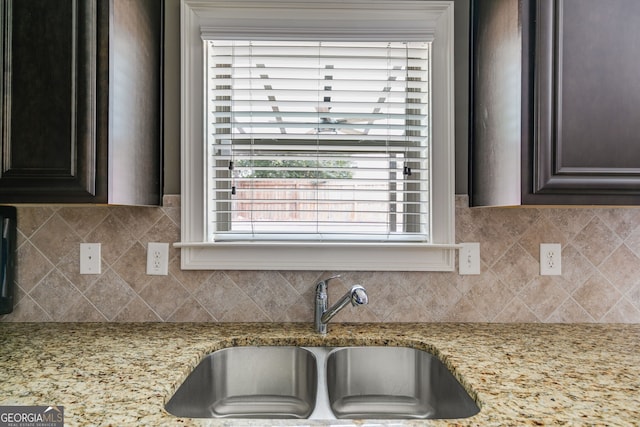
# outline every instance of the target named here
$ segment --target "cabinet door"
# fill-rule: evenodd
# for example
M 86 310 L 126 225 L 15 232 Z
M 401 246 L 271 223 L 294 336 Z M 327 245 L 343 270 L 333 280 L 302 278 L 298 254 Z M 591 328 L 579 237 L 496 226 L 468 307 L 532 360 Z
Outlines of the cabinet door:
M 635 33 L 640 23 L 640 2 L 636 0 L 539 0 L 536 6 L 534 79 L 531 120 L 525 127 L 524 139 L 530 138 L 529 150 L 534 166 L 526 184 L 535 194 L 523 194 L 525 203 L 640 204 L 640 43 Z
M 96 0 L 1 0 L 0 20 L 2 28 L 2 45 L 0 49 L 2 117 L 2 140 L 0 186 L 0 202 L 56 202 L 91 201 L 95 197 L 96 151 L 96 21 Z

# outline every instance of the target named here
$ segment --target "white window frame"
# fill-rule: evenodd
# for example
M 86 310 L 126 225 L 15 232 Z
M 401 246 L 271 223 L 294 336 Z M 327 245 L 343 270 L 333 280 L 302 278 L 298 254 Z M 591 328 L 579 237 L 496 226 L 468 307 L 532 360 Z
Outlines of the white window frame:
M 407 0 L 329 0 L 320 2 L 312 0 L 181 0 L 181 197 L 182 207 L 181 242 L 174 245 L 181 248 L 181 265 L 182 269 L 280 270 L 440 271 L 453 271 L 455 262 L 454 201 L 454 106 L 453 1 Z M 208 242 L 205 207 L 206 187 L 206 144 L 204 140 L 204 120 L 206 116 L 203 82 L 205 48 L 200 34 L 214 31 L 249 36 L 255 39 L 277 36 L 297 39 L 304 37 L 330 39 L 337 32 L 355 37 L 383 33 L 387 40 L 402 40 L 419 34 L 432 39 L 432 124 L 431 163 L 432 170 L 431 207 L 431 243 L 387 243 L 297 242 Z

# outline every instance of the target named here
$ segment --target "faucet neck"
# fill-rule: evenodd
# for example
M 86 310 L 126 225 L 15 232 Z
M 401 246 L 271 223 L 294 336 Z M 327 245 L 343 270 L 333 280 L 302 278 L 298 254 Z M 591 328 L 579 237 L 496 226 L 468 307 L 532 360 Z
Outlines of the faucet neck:
M 327 334 L 327 324 L 321 320 L 327 309 L 328 305 L 328 290 L 327 283 L 329 279 L 320 282 L 316 284 L 315 300 L 314 323 L 316 331 L 322 334 Z

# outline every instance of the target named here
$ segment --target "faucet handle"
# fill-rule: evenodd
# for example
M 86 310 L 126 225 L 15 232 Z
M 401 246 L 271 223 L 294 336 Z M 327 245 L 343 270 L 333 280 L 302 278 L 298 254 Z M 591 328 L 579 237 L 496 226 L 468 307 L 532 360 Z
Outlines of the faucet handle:
M 325 279 L 319 281 L 317 285 L 318 286 L 322 286 L 327 287 L 330 281 L 341 277 L 342 276 L 338 274 Z
M 316 285 L 316 299 L 321 298 L 327 299 L 328 288 L 328 284 L 330 280 L 336 279 L 342 277 L 339 275 L 335 275 L 326 279 L 320 280 Z
M 339 274 L 337 275 L 335 275 L 330 277 L 326 279 L 324 279 L 324 282 L 328 284 L 329 282 L 330 281 L 336 279 L 341 278 L 341 275 Z

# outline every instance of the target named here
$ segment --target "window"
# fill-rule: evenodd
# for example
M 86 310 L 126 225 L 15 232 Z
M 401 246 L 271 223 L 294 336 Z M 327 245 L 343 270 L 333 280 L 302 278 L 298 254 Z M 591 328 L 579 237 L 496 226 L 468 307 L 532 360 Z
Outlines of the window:
M 347 270 L 453 270 L 453 3 L 416 0 L 396 2 L 348 2 L 273 1 L 182 1 L 182 148 L 183 189 L 182 258 L 183 268 Z
M 353 42 L 213 40 L 206 42 L 207 121 L 208 171 L 207 221 L 209 241 L 246 241 L 259 240 L 282 241 L 429 241 L 429 102 L 429 42 Z

